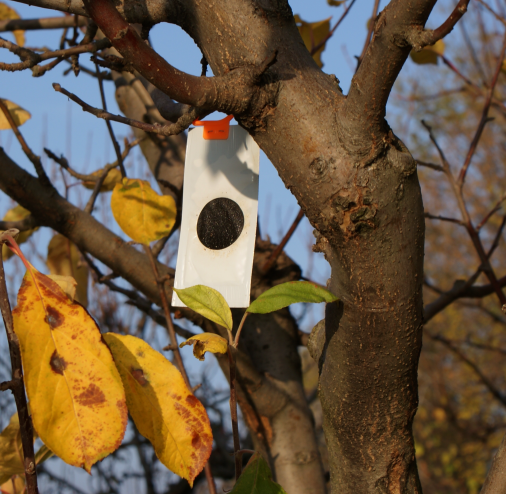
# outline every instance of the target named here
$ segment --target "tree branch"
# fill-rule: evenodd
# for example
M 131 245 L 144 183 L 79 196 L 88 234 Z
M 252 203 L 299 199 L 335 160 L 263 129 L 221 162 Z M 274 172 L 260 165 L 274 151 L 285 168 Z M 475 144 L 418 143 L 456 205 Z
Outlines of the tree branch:
M 478 286 L 467 286 L 470 284 L 458 279 L 449 291 L 443 293 L 439 298 L 425 306 L 424 311 L 424 323 L 426 323 L 454 301 L 460 298 L 483 298 L 495 292 L 495 288 L 491 284 Z M 506 276 L 497 280 L 499 287 L 503 287 L 506 286 Z
M 200 118 L 205 114 L 192 106 L 189 112 L 182 115 L 176 123 L 168 125 L 162 125 L 158 123 L 150 124 L 110 113 L 106 111 L 90 106 L 74 94 L 69 92 L 56 83 L 53 83 L 53 88 L 58 92 L 62 93 L 82 107 L 83 111 L 90 113 L 98 118 L 101 118 L 107 121 L 114 121 L 140 129 L 146 132 L 154 133 L 166 136 L 176 135 L 188 128 L 195 119 Z
M 126 280 L 155 303 L 159 303 L 159 296 L 157 288 L 148 258 L 109 230 L 90 215 L 82 211 L 64 199 L 54 188 L 41 185 L 37 179 L 21 168 L 8 157 L 0 147 L 0 189 L 24 207 L 31 211 L 36 221 L 41 225 L 50 227 L 67 237 L 83 251 L 88 252 Z M 157 267 L 161 277 L 173 274 L 173 270 L 162 264 L 158 263 Z M 172 296 L 172 291 L 168 289 L 168 296 Z
M 409 41 L 415 51 L 420 51 L 424 46 L 432 45 L 449 34 L 453 29 L 457 23 L 467 11 L 467 8 L 470 0 L 460 0 L 455 8 L 449 17 L 441 26 L 434 30 L 424 30 L 411 33 L 409 37 Z
M 372 149 L 360 151 L 366 155 L 381 152 L 384 135 L 389 129 L 384 119 L 387 100 L 394 83 L 411 50 L 411 46 L 408 40 L 410 33 L 422 30 L 437 0 L 392 0 L 378 17 L 375 24 L 373 38 L 353 79 L 347 99 L 339 109 L 339 113 L 342 120 L 340 140 L 350 152 L 358 152 L 352 147 L 363 146 L 357 143 L 357 137 L 367 133 L 368 141 L 372 143 Z
M 112 0 L 84 0 L 84 4 L 91 17 L 114 46 L 129 63 L 151 83 L 171 98 L 181 103 L 197 107 L 203 110 L 212 111 L 218 110 L 229 114 L 240 115 L 249 109 L 259 90 L 258 84 L 262 75 L 276 60 L 276 51 L 259 65 L 246 65 L 231 71 L 223 77 L 197 77 L 182 72 L 176 69 L 168 63 L 150 47 L 117 11 Z
M 153 25 L 162 22 L 169 22 L 176 23 L 178 17 L 181 13 L 181 7 L 178 2 L 171 0 L 152 0 L 145 2 L 133 2 L 129 0 L 118 0 L 117 7 L 119 11 L 126 19 L 130 23 L 149 24 Z M 17 2 L 38 7 L 70 13 L 85 17 L 89 17 L 82 0 L 13 0 Z
M 77 24 L 78 27 L 86 27 L 89 21 L 86 17 L 79 16 L 77 20 L 71 16 L 59 16 L 61 17 L 56 17 L 33 19 L 9 19 L 0 21 L 0 32 L 8 32 L 18 30 L 44 30 L 64 28 L 73 27 Z
M 434 335 L 427 331 L 424 332 L 433 340 L 438 341 L 442 343 L 454 353 L 472 369 L 478 377 L 482 383 L 497 400 L 505 406 L 506 406 L 506 396 L 497 389 L 493 383 L 484 375 L 476 364 L 472 361 L 457 347 L 449 340 L 440 335 Z
M 40 226 L 36 219 L 30 214 L 21 220 L 15 221 L 0 221 L 0 230 L 4 230 L 15 229 L 19 230 L 21 232 L 33 229 Z

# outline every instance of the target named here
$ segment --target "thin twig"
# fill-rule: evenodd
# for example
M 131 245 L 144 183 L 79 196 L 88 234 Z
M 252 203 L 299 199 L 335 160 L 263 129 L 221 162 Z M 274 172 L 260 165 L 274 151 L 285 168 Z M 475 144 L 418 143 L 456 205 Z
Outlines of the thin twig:
M 423 215 L 427 218 L 436 220 L 440 220 L 450 222 L 461 225 L 461 226 L 465 226 L 463 222 L 460 220 L 453 218 L 446 217 L 439 215 L 433 215 L 427 212 Z
M 470 145 L 466 158 L 459 175 L 458 182 L 459 187 L 463 187 L 468 169 L 475 152 L 483 131 L 487 122 L 489 121 L 488 114 L 499 75 L 501 71 L 502 65 L 506 51 L 506 32 L 504 35 L 503 43 L 494 74 L 492 79 L 479 124 L 474 137 Z
M 434 335 L 425 329 L 425 334 L 435 341 L 441 342 L 463 361 L 473 370 L 480 380 L 495 398 L 499 401 L 506 406 L 506 398 L 481 371 L 477 365 L 471 360 L 457 347 L 448 339 L 440 335 Z
M 107 38 L 94 42 L 83 45 L 78 45 L 70 48 L 51 51 L 46 51 L 40 54 L 28 49 L 19 46 L 0 37 L 0 48 L 5 48 L 19 57 L 23 61 L 16 63 L 0 63 L 0 70 L 10 71 L 11 72 L 29 69 L 43 61 L 55 58 L 67 58 L 73 55 L 85 53 L 94 53 L 103 49 L 109 48 L 111 44 Z
M 61 16 L 59 17 L 42 18 L 32 19 L 9 19 L 0 21 L 0 32 L 7 32 L 19 30 L 42 30 L 57 29 L 74 26 L 74 18 L 69 16 Z M 83 27 L 87 25 L 87 19 L 81 16 L 78 19 L 77 23 L 79 27 Z
M 231 414 L 234 449 L 235 473 L 236 482 L 239 478 L 242 470 L 242 456 L 237 454 L 240 450 L 240 441 L 238 427 L 237 401 L 236 390 L 236 375 L 235 358 L 232 347 L 229 344 L 227 352 L 230 370 L 230 410 Z
M 245 311 L 242 318 L 237 331 L 235 337 L 233 344 L 234 348 L 237 348 L 242 330 L 244 326 L 246 319 L 249 313 L 250 312 Z
M 339 26 L 345 18 L 354 4 L 356 0 L 352 0 L 348 6 L 344 5 L 344 12 L 334 26 L 329 32 L 327 36 L 319 43 L 313 47 L 312 46 L 311 55 L 314 55 L 321 47 L 325 45 L 327 41 L 331 38 Z
M 375 25 L 379 7 L 380 0 L 375 0 L 373 7 L 372 15 L 369 21 L 368 31 L 363 48 L 361 54 L 357 59 L 357 65 L 356 69 L 357 71 L 363 59 L 368 47 L 370 43 L 371 37 L 373 33 Z
M 506 194 L 504 194 L 497 202 L 490 212 L 488 213 L 476 227 L 476 230 L 479 231 L 488 221 L 493 215 L 494 214 L 501 209 L 501 205 L 506 199 Z
M 432 131 L 432 128 L 422 119 L 422 123 L 429 132 L 429 136 L 439 153 L 442 163 L 443 170 L 451 186 L 457 201 L 463 219 L 463 223 L 469 235 L 482 264 L 477 273 L 484 272 L 493 287 L 501 305 L 506 304 L 506 297 L 503 292 L 501 285 L 498 281 L 488 256 L 485 252 L 483 245 L 479 237 L 479 233 L 474 227 L 465 202 L 463 194 L 462 182 L 455 179 L 448 162 L 443 151 L 439 145 Z M 506 51 L 506 34 L 503 47 Z
M 95 174 L 96 172 L 89 174 L 83 174 L 74 170 L 69 166 L 68 161 L 63 155 L 59 157 L 48 148 L 44 148 L 44 150 L 49 157 L 67 171 L 73 177 L 84 182 L 91 182 L 95 183 L 99 181 L 100 177 Z M 125 160 L 131 150 L 146 138 L 142 137 L 129 142 L 125 137 L 124 148 L 122 155 L 122 159 Z M 116 161 L 106 165 L 103 170 L 107 169 L 109 171 L 115 168 L 120 164 Z
M 46 186 L 52 186 L 42 166 L 41 160 L 39 156 L 35 155 L 26 142 L 6 105 L 4 103 L 2 99 L 0 99 L 0 109 L 4 114 L 9 123 L 21 146 L 23 151 L 32 163 L 34 167 L 40 182 Z
M 422 166 L 430 168 L 440 172 L 442 172 L 444 171 L 442 166 L 436 164 L 425 162 L 418 160 L 416 160 L 416 162 L 418 166 Z
M 203 113 L 196 108 L 192 107 L 188 112 L 181 116 L 177 122 L 169 125 L 151 124 L 112 114 L 106 111 L 95 108 L 89 105 L 73 94 L 62 88 L 60 84 L 54 83 L 53 88 L 58 92 L 62 93 L 81 106 L 83 110 L 99 118 L 114 121 L 140 129 L 152 133 L 168 136 L 176 135 L 187 129 L 195 119 L 202 118 Z
M 278 246 L 276 248 L 271 254 L 264 264 L 262 268 L 262 273 L 267 273 L 270 269 L 279 256 L 290 239 L 295 231 L 298 225 L 304 216 L 304 212 L 301 208 L 297 216 L 289 229 Z
M 502 23 L 506 26 L 506 19 L 505 19 L 494 11 L 491 7 L 482 0 L 477 0 L 478 2 L 479 3 L 489 11 L 498 21 Z
M 117 159 L 122 176 L 123 178 L 127 177 L 125 168 L 123 162 L 121 151 L 113 130 L 110 120 L 105 120 L 109 133 L 112 142 L 114 147 Z M 98 65 L 95 63 L 97 77 L 99 84 L 101 98 L 103 110 L 107 112 L 107 107 L 103 84 L 102 76 Z

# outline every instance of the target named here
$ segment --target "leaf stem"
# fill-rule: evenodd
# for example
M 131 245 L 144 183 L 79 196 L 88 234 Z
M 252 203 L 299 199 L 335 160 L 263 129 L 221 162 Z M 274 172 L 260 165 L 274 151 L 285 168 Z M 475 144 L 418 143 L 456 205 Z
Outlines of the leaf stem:
M 231 414 L 234 449 L 235 473 L 236 482 L 239 478 L 242 470 L 242 455 L 238 454 L 240 450 L 240 441 L 238 427 L 237 401 L 236 392 L 236 375 L 235 358 L 233 354 L 233 350 L 228 345 L 228 355 L 230 371 L 230 408 Z
M 11 236 L 12 230 L 4 231 L 0 236 L 0 307 L 8 339 L 11 362 L 12 376 L 12 380 L 9 386 L 14 396 L 19 418 L 21 436 L 24 460 L 23 459 L 28 494 L 38 494 L 36 467 L 33 439 L 34 435 L 32 421 L 28 409 L 23 380 L 21 355 L 18 338 L 14 332 L 12 312 L 9 302 L 1 249 L 4 243 L 15 243 Z
M 144 245 L 145 250 L 151 263 L 152 268 L 159 290 L 160 297 L 166 320 L 171 346 L 174 353 L 177 365 L 190 392 L 192 392 L 192 388 L 179 350 L 175 330 L 170 311 L 169 303 L 164 288 L 165 279 L 159 277 L 156 261 L 152 251 L 148 245 Z M 205 464 L 205 473 L 209 488 L 210 494 L 217 494 L 215 483 L 210 466 L 209 461 Z
M 237 331 L 233 344 L 234 348 L 237 348 L 238 346 L 240 335 L 242 330 L 247 316 L 248 316 L 249 312 L 246 311 L 243 316 Z

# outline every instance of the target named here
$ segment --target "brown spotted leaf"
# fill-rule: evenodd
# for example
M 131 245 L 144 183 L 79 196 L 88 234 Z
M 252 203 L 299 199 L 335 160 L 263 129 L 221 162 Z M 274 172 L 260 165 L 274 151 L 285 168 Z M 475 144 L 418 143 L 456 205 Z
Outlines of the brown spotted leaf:
M 205 360 L 205 353 L 207 352 L 224 354 L 227 353 L 228 347 L 228 341 L 224 338 L 218 335 L 211 333 L 202 333 L 189 338 L 180 344 L 181 348 L 187 345 L 193 345 L 193 352 L 195 357 L 200 360 Z
M 192 487 L 195 478 L 203 469 L 211 453 L 213 439 L 209 420 L 203 405 L 188 389 L 179 371 L 161 354 L 153 349 L 144 341 L 135 337 L 108 333 L 103 336 L 110 348 L 124 384 L 129 411 L 140 433 L 152 443 L 157 456 L 162 463 L 173 472 L 186 479 Z
M 94 321 L 82 306 L 71 301 L 55 281 L 37 271 L 24 260 L 28 269 L 18 294 L 18 306 L 13 310 L 14 328 L 20 342 L 26 390 L 30 402 L 34 427 L 42 440 L 52 452 L 69 464 L 84 468 L 89 472 L 93 464 L 117 449 L 123 438 L 127 422 L 127 412 L 124 392 L 121 380 L 108 347 L 104 344 L 99 330 Z

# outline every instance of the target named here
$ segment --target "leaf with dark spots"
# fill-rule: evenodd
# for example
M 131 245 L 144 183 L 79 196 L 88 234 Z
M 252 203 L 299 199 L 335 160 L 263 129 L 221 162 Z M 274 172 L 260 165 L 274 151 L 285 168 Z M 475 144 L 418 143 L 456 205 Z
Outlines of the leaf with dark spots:
M 139 369 L 131 368 L 130 371 L 131 374 L 138 383 L 143 387 L 148 385 L 148 382 L 144 375 L 143 369 Z
M 65 318 L 58 310 L 51 306 L 47 305 L 46 306 L 46 321 L 52 329 L 54 329 L 60 326 L 64 323 L 65 319 Z
M 168 469 L 188 480 L 191 486 L 195 478 L 203 469 L 211 453 L 213 439 L 209 421 L 204 407 L 187 387 L 179 371 L 161 354 L 153 349 L 144 341 L 138 338 L 108 333 L 103 335 L 113 355 L 125 387 L 129 412 L 140 433 L 152 443 L 157 457 Z M 146 385 L 141 385 L 147 374 Z
M 14 329 L 19 339 L 27 393 L 30 402 L 34 427 L 47 447 L 71 466 L 83 467 L 89 472 L 92 465 L 118 448 L 123 438 L 127 423 L 127 413 L 123 386 L 109 349 L 101 339 L 101 334 L 95 322 L 82 306 L 71 301 L 56 282 L 38 272 L 26 262 L 28 270 L 19 292 L 18 305 L 13 311 Z
M 67 368 L 67 364 L 65 360 L 61 357 L 59 355 L 56 349 L 51 356 L 50 361 L 50 366 L 53 371 L 54 372 L 58 374 L 63 375 L 63 371 Z
M 92 407 L 100 405 L 106 402 L 105 396 L 102 390 L 95 385 L 96 384 L 91 383 L 85 391 L 76 396 L 76 401 L 80 404 L 87 407 Z
M 201 403 L 200 402 L 194 395 L 189 395 L 186 397 L 186 401 L 192 408 L 197 406 Z

